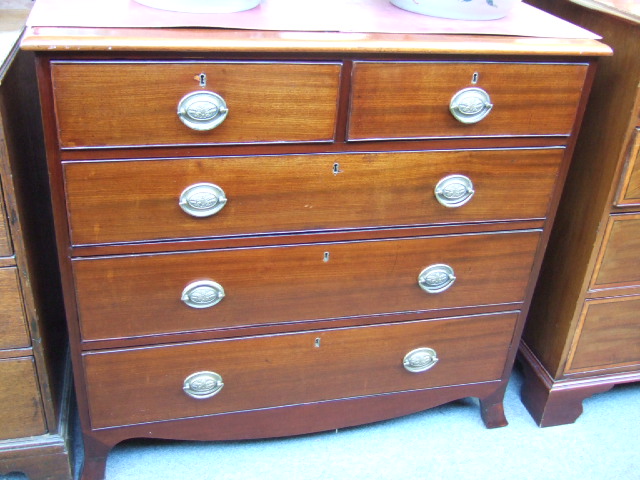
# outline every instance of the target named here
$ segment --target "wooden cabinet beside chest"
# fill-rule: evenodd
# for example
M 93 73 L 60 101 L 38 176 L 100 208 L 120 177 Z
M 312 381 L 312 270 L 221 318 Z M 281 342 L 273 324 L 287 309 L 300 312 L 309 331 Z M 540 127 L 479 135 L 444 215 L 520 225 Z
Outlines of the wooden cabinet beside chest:
M 639 260 L 640 256 L 640 59 L 637 52 L 640 45 L 640 2 L 580 1 L 560 1 L 532 0 L 531 3 L 602 35 L 605 42 L 614 49 L 614 56 L 603 60 L 599 67 L 584 123 L 576 148 L 575 161 L 569 176 L 528 320 L 521 351 L 527 379 L 522 392 L 522 399 L 540 426 L 550 426 L 574 422 L 582 412 L 582 400 L 591 395 L 608 390 L 616 384 L 638 381 L 640 377 L 640 316 L 637 309 L 640 296 Z
M 14 472 L 25 473 L 30 480 L 72 480 L 69 419 L 72 390 L 65 329 L 65 318 L 57 263 L 47 179 L 33 53 L 19 51 L 18 45 L 31 2 L 0 2 L 0 476 Z
M 108 449 L 123 439 L 137 436 L 182 439 L 235 439 L 290 435 L 365 423 L 417 411 L 465 396 L 479 397 L 486 426 L 505 426 L 502 400 L 531 293 L 559 196 L 596 57 L 609 50 L 595 41 L 567 42 L 563 53 L 513 49 L 509 42 L 490 39 L 494 55 L 482 54 L 483 38 L 458 37 L 464 46 L 439 51 L 431 36 L 412 36 L 422 46 L 419 53 L 403 50 L 405 36 L 383 35 L 383 45 L 341 34 L 323 45 L 283 39 L 280 48 L 264 48 L 257 38 L 274 34 L 254 31 L 250 45 L 224 52 L 225 32 L 197 32 L 221 46 L 213 52 L 195 37 L 191 53 L 158 51 L 136 55 L 136 40 L 121 53 L 38 54 L 49 151 L 49 165 L 87 458 L 83 479 L 101 478 Z M 45 48 L 35 32 L 24 43 L 25 48 Z M 74 39 L 81 50 L 90 44 L 80 36 Z

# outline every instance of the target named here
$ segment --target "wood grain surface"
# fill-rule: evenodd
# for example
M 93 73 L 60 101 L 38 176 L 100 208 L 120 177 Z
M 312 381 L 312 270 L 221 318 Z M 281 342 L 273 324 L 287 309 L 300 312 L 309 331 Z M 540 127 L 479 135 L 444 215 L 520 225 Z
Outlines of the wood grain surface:
M 27 328 L 21 292 L 18 280 L 17 269 L 13 267 L 0 268 L 0 297 L 2 300 L 2 307 L 0 310 L 0 349 L 13 348 L 23 348 L 31 345 L 31 340 Z
M 393 138 L 423 138 L 455 136 L 569 135 L 573 126 L 588 66 L 575 64 L 442 62 L 356 62 L 353 69 L 353 84 L 348 139 L 355 140 Z M 487 117 L 475 124 L 463 124 L 456 120 L 449 111 L 450 100 L 458 91 L 470 87 L 482 88 L 488 93 L 493 107 Z
M 258 142 L 331 141 L 334 137 L 341 67 L 340 63 L 202 62 L 54 62 L 51 67 L 60 144 L 62 148 L 95 146 L 236 143 Z M 226 120 L 216 129 L 205 131 L 192 130 L 181 122 L 177 114 L 178 103 L 187 94 L 198 91 L 211 91 L 223 97 L 229 110 Z M 200 84 L 200 74 L 207 75 L 206 86 Z
M 90 162 L 68 163 L 64 165 L 67 207 L 69 213 L 71 241 L 74 245 L 112 243 L 315 230 L 420 225 L 542 218 L 546 216 L 564 149 L 519 149 L 331 154 L 150 160 L 146 161 Z M 210 217 L 198 218 L 188 215 L 178 205 L 181 192 L 188 187 L 203 182 L 222 187 L 228 200 L 222 211 Z M 466 175 L 472 182 L 475 193 L 469 202 L 459 208 L 449 208 L 439 204 L 433 192 L 438 182 L 452 174 Z
M 6 439 L 39 435 L 46 433 L 40 393 L 38 388 L 34 361 L 32 357 L 0 360 L 0 385 L 4 386 L 0 390 L 0 439 Z
M 466 306 L 517 303 L 523 300 L 539 239 L 539 231 L 433 237 L 363 242 L 331 243 L 315 245 L 236 249 L 170 254 L 77 259 L 73 263 L 81 328 L 84 339 L 102 339 L 198 330 L 209 330 L 247 325 L 271 324 L 410 311 L 432 310 Z M 182 292 L 191 282 L 210 279 L 224 286 L 226 297 L 214 307 L 202 309 L 189 308 L 181 300 Z M 457 277 L 450 289 L 438 294 L 425 293 L 418 285 L 418 276 L 423 269 L 434 264 L 449 264 Z
M 305 332 L 290 334 L 85 354 L 83 359 L 89 386 L 88 396 L 92 427 L 96 428 L 251 409 L 299 404 L 309 402 L 494 380 L 502 375 L 505 358 L 512 338 L 516 313 L 354 328 Z M 201 371 L 213 371 L 222 376 L 224 387 L 216 396 L 208 399 L 192 399 L 181 390 L 186 376 Z M 411 350 L 428 346 L 436 351 L 439 361 L 432 369 L 421 373 L 410 373 L 403 368 L 403 359 Z
M 630 144 L 627 160 L 625 166 L 625 170 L 622 179 L 619 192 L 616 199 L 616 205 L 621 207 L 630 206 L 640 206 L 640 125 L 633 134 Z M 640 107 L 638 110 L 640 116 Z
M 612 54 L 611 49 L 604 44 L 590 39 L 532 38 L 482 35 L 420 34 L 394 34 L 322 32 L 304 32 L 252 31 L 250 36 L 241 30 L 197 29 L 165 29 L 119 28 L 115 29 L 83 28 L 32 27 L 27 29 L 21 47 L 29 50 L 50 51 L 63 44 L 68 51 L 79 51 L 97 54 L 101 52 L 193 52 L 214 52 L 219 55 L 255 52 L 259 55 L 278 53 L 305 55 L 357 52 L 361 55 L 371 54 L 414 55 L 444 54 L 497 56 L 520 55 L 560 56 L 565 55 L 576 57 L 604 56 Z
M 640 349 L 640 330 L 638 326 L 638 311 L 640 307 L 640 297 L 635 296 L 596 300 L 585 301 L 585 307 L 582 313 L 577 341 L 568 361 L 567 372 L 572 373 L 589 370 L 611 368 L 626 365 L 629 370 L 638 370 L 637 362 Z
M 630 214 L 626 215 L 612 216 L 607 226 L 606 235 L 603 240 L 601 253 L 594 271 L 594 275 L 591 286 L 592 289 L 606 288 L 613 286 L 640 285 L 640 271 L 637 263 L 640 256 L 640 214 Z
M 8 228 L 6 214 L 4 205 L 4 201 L 2 199 L 2 193 L 0 190 L 0 257 L 7 257 L 13 255 L 13 250 Z

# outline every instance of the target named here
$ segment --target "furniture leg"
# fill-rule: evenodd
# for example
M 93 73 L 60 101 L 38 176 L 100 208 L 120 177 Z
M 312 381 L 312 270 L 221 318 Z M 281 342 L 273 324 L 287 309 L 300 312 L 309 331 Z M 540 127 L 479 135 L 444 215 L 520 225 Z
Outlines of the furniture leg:
M 107 457 L 109 452 L 113 446 L 104 443 L 91 436 L 84 435 L 84 449 L 85 453 L 83 466 L 81 471 L 80 480 L 103 480 L 105 475 Z
M 582 401 L 597 393 L 604 393 L 613 387 L 614 383 L 597 383 L 581 384 L 564 382 L 564 383 L 553 382 L 552 378 L 544 381 L 527 363 L 523 362 L 524 379 L 521 391 L 521 398 L 526 408 L 540 427 L 546 427 L 574 423 L 583 411 Z
M 505 389 L 501 387 L 489 396 L 480 399 L 481 414 L 484 422 L 487 428 L 495 428 L 507 426 L 508 422 L 505 416 L 503 404 Z

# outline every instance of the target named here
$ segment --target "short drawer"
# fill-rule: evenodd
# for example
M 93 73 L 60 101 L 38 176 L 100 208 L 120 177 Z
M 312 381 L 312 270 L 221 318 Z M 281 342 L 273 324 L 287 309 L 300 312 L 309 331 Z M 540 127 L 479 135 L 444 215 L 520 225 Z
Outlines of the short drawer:
M 94 429 L 122 425 L 330 400 L 501 379 L 512 336 L 517 313 L 479 316 L 297 333 L 115 351 L 86 353 L 83 358 L 87 380 L 91 424 Z M 404 367 L 405 358 L 409 368 L 429 368 L 420 372 L 411 372 Z
M 27 437 L 46 433 L 41 398 L 36 378 L 35 366 L 32 357 L 19 358 L 0 360 L 0 414 L 0 439 L 6 439 Z
M 640 296 L 629 296 L 595 300 L 588 300 L 585 304 L 580 321 L 578 340 L 571 355 L 567 369 L 567 373 L 611 368 L 623 366 L 637 365 L 640 369 L 640 318 L 637 314 L 640 310 Z
M 545 218 L 564 148 L 536 149 L 402 152 L 238 157 L 66 163 L 64 170 L 72 244 L 79 245 L 184 238 L 226 236 L 244 234 L 406 225 L 419 225 L 516 219 Z
M 13 249 L 8 227 L 6 214 L 2 197 L 2 192 L 0 188 L 0 257 L 7 257 L 13 255 Z
M 326 142 L 334 139 L 341 65 L 337 63 L 205 62 L 52 62 L 51 72 L 59 139 L 61 148 L 118 146 L 188 144 L 216 144 L 262 142 Z M 189 126 L 181 120 L 177 113 L 179 109 L 185 112 Z M 226 110 L 226 117 L 218 126 L 208 130 L 197 130 L 193 128 L 207 128 L 223 119 Z M 207 94 L 185 98 L 188 94 L 209 92 L 221 98 Z
M 273 247 L 247 248 L 151 255 L 77 259 L 73 260 L 79 317 L 83 339 L 89 340 L 218 329 L 233 327 L 319 320 L 410 311 L 414 312 L 476 305 L 517 304 L 523 300 L 539 239 L 539 231 L 463 235 Z M 424 282 L 433 291 L 428 292 L 419 285 L 419 275 L 431 266 L 424 274 Z
M 0 349 L 4 349 L 28 347 L 31 343 L 26 324 L 21 292 L 18 281 L 17 269 L 14 267 L 7 267 L 5 268 L 0 268 Z
M 621 185 L 616 201 L 616 205 L 621 206 L 640 206 L 640 126 L 633 133 Z
M 637 265 L 640 257 L 640 214 L 632 214 L 630 215 L 615 215 L 610 217 L 605 234 L 597 264 L 593 276 L 591 288 L 596 289 L 640 285 L 640 270 Z
M 351 107 L 348 132 L 348 139 L 353 140 L 481 136 L 569 135 L 573 128 L 587 70 L 586 64 L 523 63 L 425 62 L 357 62 L 353 69 Z M 464 114 L 464 123 L 454 118 L 450 110 L 452 103 Z

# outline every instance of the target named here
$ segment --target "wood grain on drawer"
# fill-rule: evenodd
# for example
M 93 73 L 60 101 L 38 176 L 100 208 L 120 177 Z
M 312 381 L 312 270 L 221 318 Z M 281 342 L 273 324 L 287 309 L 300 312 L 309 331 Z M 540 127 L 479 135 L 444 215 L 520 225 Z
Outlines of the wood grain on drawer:
M 2 192 L 0 189 L 0 257 L 5 257 L 13 255 L 13 249 L 8 227 L 7 222 L 6 214 L 2 197 Z
M 0 268 L 0 349 L 16 348 L 27 347 L 31 344 L 25 321 L 24 311 L 22 301 L 22 297 L 18 281 L 17 270 L 14 266 L 13 267 Z
M 266 142 L 331 141 L 334 137 L 341 65 L 335 63 L 204 62 L 53 62 L 51 66 L 59 139 L 61 148 L 113 146 Z M 195 131 L 183 124 L 177 115 L 178 102 L 187 94 L 201 90 L 211 91 L 223 97 L 229 110 L 226 120 L 214 130 Z M 206 86 L 200 86 L 200 74 L 206 74 Z
M 6 439 L 32 436 L 46 433 L 42 408 L 41 398 L 37 383 L 34 363 L 32 357 L 6 360 L 0 360 L 0 414 L 0 439 Z
M 600 369 L 633 364 L 640 364 L 640 331 L 638 319 L 638 313 L 640 309 L 640 296 L 630 296 L 628 297 L 617 297 L 600 300 L 590 300 L 586 302 L 581 316 L 577 341 L 569 361 L 568 372 L 573 372 L 596 369 Z
M 640 270 L 638 262 L 640 258 L 640 214 L 633 214 L 629 215 L 615 215 L 610 217 L 591 285 L 591 289 L 607 288 L 622 286 L 640 285 Z
M 271 324 L 410 311 L 422 311 L 466 306 L 517 303 L 523 300 L 539 238 L 537 230 L 513 233 L 479 234 L 292 246 L 249 248 L 167 254 L 79 259 L 73 260 L 82 337 L 87 340 L 216 329 L 241 326 Z M 221 284 L 226 296 L 217 304 L 208 308 L 191 308 L 181 301 L 186 286 L 203 279 Z M 448 290 L 434 294 L 423 291 L 418 284 L 418 276 L 425 268 L 436 264 L 447 264 L 453 269 L 456 280 Z
M 587 70 L 587 65 L 519 63 L 419 62 L 357 62 L 354 67 L 350 118 L 348 138 L 352 140 L 476 136 L 568 135 L 572 130 Z M 456 92 L 469 87 L 480 87 L 488 93 L 493 107 L 488 116 L 478 123 L 471 125 L 459 123 L 449 111 L 450 101 Z M 472 82 L 477 72 L 477 83 Z
M 441 320 L 306 332 L 299 333 L 84 354 L 84 363 L 86 370 L 90 413 L 93 428 L 296 404 L 500 379 L 502 375 L 517 313 L 509 313 Z M 224 386 L 217 395 L 206 399 L 192 399 L 183 390 L 183 382 L 192 373 L 210 371 L 221 375 Z M 405 355 L 415 349 L 426 347 L 435 350 L 439 361 L 431 369 L 420 373 L 410 373 L 402 366 Z
M 564 149 L 546 149 L 487 150 L 298 155 L 257 157 L 223 157 L 213 158 L 69 163 L 64 166 L 72 244 L 76 245 L 292 231 L 520 219 L 545 218 Z M 205 219 L 186 214 L 179 206 L 180 195 L 188 186 L 200 183 L 215 184 L 225 191 L 227 202 L 221 211 Z M 439 203 L 434 193 L 435 185 L 452 174 L 465 175 L 473 182 L 474 196 L 462 207 L 450 208 Z
M 634 132 L 630 146 L 628 156 L 622 181 L 616 202 L 617 206 L 631 206 L 640 205 L 640 126 Z

